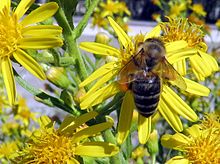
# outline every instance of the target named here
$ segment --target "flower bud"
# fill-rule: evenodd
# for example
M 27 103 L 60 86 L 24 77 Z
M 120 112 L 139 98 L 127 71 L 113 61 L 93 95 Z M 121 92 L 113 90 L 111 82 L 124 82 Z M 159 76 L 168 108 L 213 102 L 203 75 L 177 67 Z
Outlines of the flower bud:
M 108 45 L 110 41 L 110 40 L 109 36 L 105 33 L 104 32 L 100 32 L 98 33 L 97 33 L 95 38 L 95 42 L 104 44 Z
M 104 32 L 100 32 L 96 34 L 95 41 L 97 43 L 99 43 L 107 45 L 109 44 L 110 40 L 109 36 L 105 33 Z M 101 55 L 97 54 L 94 54 L 94 55 L 97 59 L 101 58 Z
M 51 67 L 47 70 L 46 75 L 48 80 L 55 85 L 60 88 L 67 89 L 70 84 L 70 82 L 64 69 L 65 68 L 59 67 Z

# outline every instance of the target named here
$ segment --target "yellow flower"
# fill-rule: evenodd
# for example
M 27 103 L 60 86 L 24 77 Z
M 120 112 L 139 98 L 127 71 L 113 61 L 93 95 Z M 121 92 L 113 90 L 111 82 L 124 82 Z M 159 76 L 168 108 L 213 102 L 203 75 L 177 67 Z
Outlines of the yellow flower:
M 81 163 L 77 160 L 78 156 L 85 156 L 100 157 L 111 156 L 117 154 L 119 150 L 115 145 L 110 143 L 98 141 L 91 141 L 87 138 L 93 136 L 108 128 L 110 128 L 113 124 L 113 120 L 90 126 L 85 125 L 86 122 L 97 116 L 98 113 L 93 111 L 82 115 L 76 118 L 72 116 L 67 116 L 61 124 L 59 128 L 57 129 L 54 128 L 54 123 L 47 116 L 41 117 L 39 130 L 34 131 L 26 148 L 25 148 L 20 152 L 17 153 L 16 161 L 22 163 L 77 163 Z
M 93 14 L 92 25 L 93 27 L 97 25 L 99 27 L 101 27 L 106 28 L 108 23 L 106 19 L 102 17 L 99 13 L 95 13 Z
M 125 14 L 129 15 L 131 14 L 126 5 L 125 2 L 121 2 L 117 1 L 107 0 L 106 3 L 102 2 L 101 1 L 100 6 L 102 9 L 102 14 L 101 12 L 102 17 L 111 16 L 113 16 L 113 14 L 118 14 L 120 15 L 122 13 L 127 13 Z
M 176 156 L 172 158 L 168 161 L 165 163 L 170 164 L 182 163 L 186 164 L 193 163 L 197 164 L 204 163 L 220 163 L 220 136 L 219 138 L 220 133 L 219 128 L 217 132 L 215 129 L 201 130 L 200 126 L 196 125 L 195 125 L 185 130 L 187 131 L 188 135 L 185 135 L 181 133 L 177 133 L 173 135 L 166 134 L 162 136 L 161 141 L 162 145 L 168 148 L 172 148 L 182 152 L 182 155 Z
M 186 3 L 180 2 L 181 3 L 176 2 L 172 2 L 172 0 L 169 4 L 170 8 L 169 14 L 168 15 L 172 18 L 180 17 L 182 12 L 186 10 Z
M 163 33 L 162 40 L 166 43 L 172 42 L 174 41 L 183 40 L 187 42 L 189 48 L 195 49 L 196 50 L 195 55 L 191 55 L 189 58 L 192 71 L 199 80 L 203 80 L 206 78 L 205 77 L 209 76 L 214 72 L 218 70 L 218 65 L 216 60 L 210 55 L 206 53 L 207 49 L 207 45 L 204 42 L 204 32 L 201 30 L 201 26 L 199 26 L 194 24 L 190 24 L 185 18 L 179 19 L 173 19 L 168 17 L 169 22 L 161 22 L 161 24 L 160 25 Z M 174 64 L 175 68 L 183 75 L 186 75 L 186 59 L 181 59 L 183 60 L 180 60 Z
M 205 17 L 207 13 L 205 12 L 202 4 L 193 4 L 191 8 L 193 12 L 195 12 L 197 14 Z
M 7 158 L 18 150 L 19 150 L 17 143 L 18 144 L 16 141 L 12 141 L 10 142 L 2 143 L 0 146 L 0 158 Z
M 121 2 L 117 1 L 108 0 L 105 2 L 101 2 L 97 8 L 95 10 L 93 15 L 93 19 L 92 22 L 93 26 L 98 25 L 96 26 L 101 27 L 107 30 L 109 30 L 108 27 L 109 29 L 108 23 L 106 17 L 109 16 L 114 17 L 114 19 L 120 22 L 120 24 L 125 31 L 128 31 L 128 24 L 127 26 L 128 16 L 132 15 L 131 14 L 131 13 L 127 7 L 125 2 Z
M 32 25 L 45 20 L 55 14 L 58 8 L 57 4 L 53 2 L 45 4 L 33 11 L 23 18 L 22 17 L 34 2 L 34 0 L 21 0 L 19 4 L 16 9 L 11 10 L 11 0 L 2 0 L 0 4 L 0 65 L 2 72 L 4 81 L 8 95 L 8 97 L 10 104 L 14 104 L 16 95 L 15 83 L 14 78 L 11 60 L 19 63 L 30 72 L 37 77 L 43 80 L 45 79 L 45 74 L 40 66 L 32 57 L 28 55 L 25 49 L 45 49 L 60 46 L 62 45 L 62 40 L 58 37 L 61 33 L 61 28 L 57 26 L 49 25 Z
M 133 55 L 137 53 L 138 49 L 138 45 L 148 38 L 159 36 L 160 32 L 160 26 L 156 26 L 152 31 L 145 36 L 141 34 L 136 36 L 133 41 L 112 18 L 109 18 L 109 22 L 117 35 L 120 43 L 121 43 L 121 49 L 119 50 L 113 47 L 106 45 L 98 43 L 90 42 L 83 42 L 79 45 L 82 49 L 92 53 L 99 54 L 105 56 L 112 56 L 116 59 L 104 65 L 91 74 L 88 78 L 79 85 L 79 87 L 83 87 L 92 82 L 97 80 L 93 87 L 89 90 L 85 96 L 81 98 L 81 103 L 80 105 L 82 109 L 90 108 L 92 106 L 96 105 L 113 96 L 117 93 L 122 91 L 122 89 L 117 80 L 114 80 L 119 73 L 122 68 L 130 61 Z M 183 129 L 181 121 L 179 115 L 191 121 L 197 121 L 197 116 L 193 110 L 164 82 L 160 102 L 158 107 L 158 111 L 164 117 L 174 130 L 178 131 L 182 131 Z M 126 92 L 122 103 L 119 120 L 118 127 L 118 134 L 117 139 L 118 143 L 123 143 L 129 133 L 129 130 L 131 125 L 133 112 L 136 107 L 135 106 L 132 92 L 129 90 L 125 90 Z M 186 49 L 187 44 L 184 40 L 175 42 L 164 44 L 167 52 L 168 61 L 172 64 L 180 60 L 190 56 L 196 52 L 192 49 Z M 152 116 L 147 118 L 139 114 L 138 119 L 139 142 L 145 143 L 149 136 L 151 129 L 151 122 Z M 199 84 L 188 79 L 184 79 L 187 85 L 187 92 L 203 96 L 207 96 L 209 93 L 209 89 Z M 104 85 L 107 81 L 108 85 Z
M 19 99 L 15 106 L 15 108 L 13 110 L 15 114 L 15 120 L 19 120 L 24 123 L 25 127 L 26 126 L 29 124 L 30 120 L 37 121 L 36 114 L 30 111 L 29 107 L 27 106 L 26 101 L 24 98 L 20 97 L 19 98 Z
M 150 155 L 147 150 L 147 148 L 146 148 L 142 145 L 138 146 L 133 152 L 132 150 L 132 159 L 137 160 L 139 159 L 137 158 L 142 158 L 146 156 L 150 156 Z
M 7 122 L 2 125 L 1 126 L 2 133 L 7 136 L 13 135 L 14 132 L 18 131 L 18 130 L 20 127 L 19 123 L 18 123 L 14 121 L 10 121 L 12 122 Z

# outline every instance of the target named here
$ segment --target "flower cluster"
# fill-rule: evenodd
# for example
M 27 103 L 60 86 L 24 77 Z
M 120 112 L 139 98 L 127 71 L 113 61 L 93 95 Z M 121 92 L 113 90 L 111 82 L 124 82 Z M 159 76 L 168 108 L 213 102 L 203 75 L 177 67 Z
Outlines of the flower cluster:
M 42 116 L 39 122 L 41 127 L 33 132 L 29 139 L 30 140 L 26 145 L 26 147 L 19 152 L 12 156 L 15 158 L 10 160 L 15 160 L 20 163 L 79 163 L 79 156 L 105 157 L 114 155 L 118 153 L 118 148 L 113 144 L 106 142 L 98 141 L 90 141 L 89 137 L 93 137 L 105 129 L 110 128 L 113 124 L 113 120 L 109 119 L 109 121 L 94 125 L 89 126 L 85 123 L 99 114 L 93 111 L 76 118 L 72 116 L 67 116 L 61 124 L 58 129 L 54 129 L 55 123 L 46 116 Z
M 176 63 L 187 58 L 193 57 L 197 52 L 196 47 L 189 47 L 187 41 L 182 38 L 178 38 L 174 41 L 170 40 L 166 42 L 164 40 L 165 34 L 160 37 L 161 25 L 156 26 L 152 31 L 145 35 L 140 34 L 131 39 L 113 19 L 109 17 L 109 22 L 117 35 L 121 46 L 120 50 L 113 47 L 98 43 L 88 42 L 84 42 L 80 44 L 81 48 L 92 53 L 104 55 L 114 56 L 115 60 L 106 64 L 98 69 L 93 73 L 84 81 L 79 86 L 83 87 L 95 80 L 99 79 L 94 86 L 81 98 L 81 108 L 85 109 L 98 104 L 121 91 L 125 91 L 125 95 L 122 103 L 118 127 L 118 142 L 121 143 L 125 140 L 129 132 L 131 123 L 133 110 L 136 108 L 133 99 L 133 95 L 131 91 L 123 88 L 114 77 L 117 77 L 122 68 L 129 62 L 134 54 L 138 53 L 138 45 L 139 45 L 149 38 L 156 37 L 160 38 L 164 41 L 166 50 L 167 60 L 172 64 Z M 191 121 L 197 121 L 197 116 L 193 110 L 171 89 L 167 83 L 163 83 L 163 89 L 161 94 L 161 98 L 157 112 L 158 112 L 164 117 L 174 130 L 178 131 L 182 131 L 183 129 L 179 115 Z M 151 129 L 151 122 L 152 116 L 147 118 L 139 114 L 138 124 L 139 140 L 141 143 L 145 143 L 149 136 Z M 209 95 L 209 89 L 195 82 L 185 78 L 185 81 L 187 86 L 186 91 L 190 93 L 205 96 Z M 114 78 L 114 81 L 104 86 L 104 84 Z M 169 35 L 173 35 L 173 31 L 169 31 Z M 178 22 L 180 27 L 182 22 Z M 181 86 L 179 86 L 182 90 Z
M 162 17 L 161 15 L 168 16 L 171 18 L 188 18 L 190 22 L 195 23 L 195 24 L 204 26 L 204 30 L 207 32 L 210 31 L 210 27 L 205 23 L 205 17 L 207 13 L 206 12 L 204 9 L 203 5 L 200 3 L 192 3 L 192 1 L 186 0 L 174 1 L 176 0 L 171 0 L 167 3 L 166 1 L 162 0 L 152 0 L 152 3 L 157 6 L 162 10 L 159 11 L 163 13 L 155 13 L 152 15 L 153 19 L 161 23 Z
M 0 7 L 0 129 L 0 163 L 84 163 L 126 163 L 130 162 L 145 163 L 151 159 L 153 163 L 164 163 L 168 147 L 179 153 L 177 157 L 171 152 L 172 159 L 168 159 L 167 163 L 220 163 L 220 131 L 219 98 L 220 78 L 218 78 L 218 61 L 208 53 L 208 47 L 204 39 L 205 35 L 203 23 L 192 23 L 192 17 L 203 18 L 206 14 L 201 4 L 193 4 L 188 0 L 170 1 L 166 4 L 164 0 L 153 0 L 152 2 L 160 7 L 166 15 L 166 21 L 161 21 L 146 34 L 141 33 L 129 37 L 126 21 L 131 14 L 125 2 L 109 0 L 99 2 L 99 0 L 85 1 L 87 10 L 85 14 L 77 24 L 73 24 L 73 15 L 77 11 L 78 1 L 59 1 L 42 4 L 29 0 L 12 1 L 8 0 L 1 0 Z M 17 96 L 15 80 L 39 102 L 50 107 L 50 111 L 39 118 L 40 111 L 35 112 L 28 106 L 29 102 L 22 96 Z M 77 42 L 89 21 L 90 16 L 93 16 L 92 26 L 97 25 L 110 33 L 98 33 L 94 42 Z M 17 70 L 18 65 L 42 80 L 48 79 L 44 84 L 45 89 L 39 89 L 25 80 Z M 107 35 L 112 35 L 118 42 L 118 46 L 111 46 L 115 40 Z M 184 18 L 186 13 L 190 8 L 191 14 L 189 19 Z M 93 56 L 81 53 L 80 49 L 93 54 Z M 216 107 L 215 113 L 207 114 L 203 113 L 209 113 Z M 198 120 L 204 115 L 203 120 Z M 201 84 L 198 82 L 207 80 Z M 54 108 L 60 108 L 61 112 Z M 170 134 L 173 130 L 176 134 Z M 169 7 L 164 9 L 164 5 Z M 31 79 L 33 84 L 35 79 Z
M 125 2 L 121 2 L 117 0 L 108 0 L 105 2 L 101 2 L 95 10 L 93 16 L 92 24 L 95 26 L 101 27 L 105 29 L 109 30 L 108 22 L 106 18 L 109 16 L 113 17 L 123 29 L 124 30 L 127 32 L 128 30 L 128 26 L 127 24 L 128 18 L 131 14 L 131 13 L 127 7 Z
M 173 135 L 165 134 L 167 135 L 162 136 L 161 141 L 162 141 L 162 145 L 168 148 L 171 148 L 182 152 L 182 156 L 176 156 L 166 162 L 169 164 L 180 163 L 180 162 L 185 163 L 219 163 L 220 161 L 220 137 L 219 139 L 220 131 L 220 123 L 219 119 L 220 115 L 217 113 L 212 113 L 207 115 L 206 115 L 205 119 L 199 124 L 196 124 L 191 127 L 190 127 L 185 130 L 185 134 L 179 133 L 177 133 Z
M 168 22 L 162 22 L 161 21 L 160 26 L 162 30 L 162 40 L 166 43 L 172 42 L 175 41 L 182 40 L 186 41 L 188 47 L 196 50 L 195 55 L 191 55 L 189 58 L 190 63 L 193 74 L 194 73 L 198 80 L 205 80 L 205 77 L 209 76 L 214 72 L 218 70 L 218 65 L 216 61 L 211 55 L 207 54 L 207 46 L 204 41 L 204 38 L 205 34 L 201 28 L 201 26 L 195 24 L 191 24 L 187 19 L 183 18 L 179 19 L 171 18 L 168 17 Z M 186 69 L 187 65 L 186 63 L 186 59 L 182 59 L 175 63 L 174 65 L 180 74 L 185 75 L 187 74 Z M 204 64 L 205 62 L 205 66 L 204 68 Z

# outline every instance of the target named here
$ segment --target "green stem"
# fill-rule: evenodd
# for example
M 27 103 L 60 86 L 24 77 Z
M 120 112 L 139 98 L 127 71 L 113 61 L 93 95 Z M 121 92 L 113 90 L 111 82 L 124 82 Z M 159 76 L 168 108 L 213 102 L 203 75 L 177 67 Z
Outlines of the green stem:
M 94 9 L 97 5 L 99 1 L 100 0 L 94 0 L 92 4 L 89 7 L 87 11 L 82 19 L 74 30 L 72 31 L 71 27 L 69 24 L 67 19 L 66 19 L 64 11 L 60 7 L 59 9 L 55 16 L 56 19 L 58 23 L 63 29 L 63 34 L 69 55 L 72 57 L 73 57 L 74 61 L 76 61 L 77 68 L 79 69 L 78 71 L 80 75 L 81 80 L 84 80 L 88 75 L 85 64 L 83 60 L 80 52 L 78 46 L 76 39 L 80 36 L 88 23 L 88 21 Z M 57 0 L 53 0 L 58 3 L 60 2 Z
M 156 154 L 153 154 L 152 157 L 152 164 L 156 164 Z
M 15 80 L 25 89 L 30 93 L 34 95 L 36 99 L 37 100 L 49 106 L 53 107 L 55 106 L 67 112 L 77 116 L 80 113 L 75 109 L 73 109 L 64 103 L 62 100 L 55 97 L 51 96 L 40 90 L 35 88 L 28 83 L 18 75 L 18 74 L 14 69 Z
M 75 52 L 76 62 L 77 67 L 76 67 L 78 70 L 80 78 L 82 81 L 88 77 L 88 75 L 86 67 L 82 57 L 77 43 L 76 44 L 76 40 L 74 40 L 74 44 L 71 46 L 73 47 Z
M 89 7 L 87 11 L 80 22 L 79 23 L 73 31 L 74 38 L 76 39 L 81 36 L 82 33 L 86 26 L 87 26 L 88 22 L 89 19 L 93 12 L 95 8 L 98 4 L 100 0 L 93 0 L 93 1 Z
M 65 43 L 67 47 L 67 51 L 70 56 L 73 57 L 74 61 L 75 61 L 76 58 L 74 54 L 75 54 L 74 51 L 75 53 L 74 47 L 73 49 L 72 45 L 75 44 L 74 39 L 72 34 L 72 30 L 70 25 L 69 24 L 68 20 L 67 20 L 64 12 L 62 8 L 60 7 L 56 14 L 55 15 L 56 20 L 59 26 L 61 26 L 63 29 L 63 34 Z M 59 3 L 60 5 L 59 0 L 51 0 L 58 3 L 58 5 Z
M 124 158 L 121 152 L 120 152 L 114 156 L 110 157 L 110 163 L 118 164 L 122 163 L 126 163 Z M 104 134 L 105 141 L 108 142 L 115 144 L 117 144 L 116 139 L 112 132 L 111 133 L 111 129 L 110 131 L 109 129 L 105 131 Z

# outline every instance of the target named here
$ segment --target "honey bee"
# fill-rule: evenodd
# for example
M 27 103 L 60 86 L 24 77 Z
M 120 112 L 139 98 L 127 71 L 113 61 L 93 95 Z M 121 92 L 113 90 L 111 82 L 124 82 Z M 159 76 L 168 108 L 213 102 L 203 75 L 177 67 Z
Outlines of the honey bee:
M 171 81 L 173 85 L 175 85 L 182 89 L 186 89 L 186 85 L 184 80 L 181 76 L 167 60 L 165 56 L 166 52 L 165 51 L 165 47 L 163 43 L 159 38 L 155 38 L 148 39 L 140 45 L 136 54 L 131 57 L 131 58 L 119 72 L 119 77 L 118 82 L 124 90 L 131 90 L 133 94 L 135 104 L 138 111 L 142 116 L 149 117 L 154 114 L 157 108 L 159 102 L 162 89 L 162 83 L 164 82 Z

